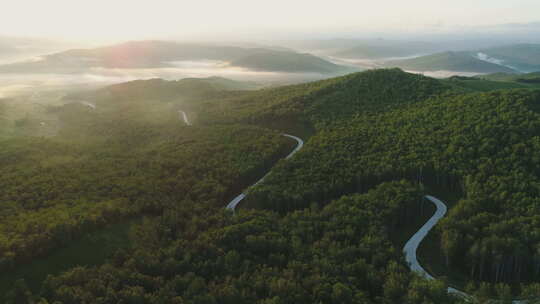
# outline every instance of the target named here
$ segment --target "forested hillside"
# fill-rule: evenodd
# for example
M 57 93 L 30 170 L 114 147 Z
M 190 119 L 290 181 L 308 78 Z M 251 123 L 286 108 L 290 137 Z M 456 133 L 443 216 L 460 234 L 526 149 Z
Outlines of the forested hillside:
M 188 127 L 180 119 L 174 104 L 151 100 L 144 95 L 137 99 L 132 95 L 122 98 L 124 86 L 106 88 L 115 97 L 94 101 L 95 109 L 75 102 L 48 109 L 58 115 L 62 127 L 57 136 L 50 138 L 23 137 L 17 136 L 3 140 L 0 146 L 0 163 L 3 171 L 0 177 L 0 266 L 3 273 L 15 271 L 19 265 L 47 254 L 97 229 L 105 229 L 108 224 L 143 215 L 157 215 L 172 204 L 181 204 L 192 207 L 199 204 L 210 210 L 221 207 L 221 202 L 226 200 L 264 172 L 274 162 L 288 152 L 292 144 L 277 133 L 252 126 Z
M 6 294 L 6 303 L 27 303 L 28 297 L 41 298 L 42 303 L 445 303 L 464 303 L 446 292 L 447 281 L 424 281 L 409 271 L 401 251 L 405 231 L 418 231 L 427 210 L 421 196 L 428 193 L 437 197 L 439 191 L 461 197 L 436 232 L 444 262 L 481 286 L 487 298 L 506 298 L 509 291 L 526 296 L 540 296 L 538 281 L 540 159 L 535 155 L 540 146 L 540 91 L 530 90 L 496 90 L 509 85 L 485 80 L 481 86 L 467 85 L 467 79 L 439 80 L 394 69 L 369 71 L 306 84 L 249 91 L 217 89 L 206 82 L 138 81 L 66 96 L 72 103 L 50 108 L 60 119 L 62 127 L 54 138 L 16 137 L 0 142 L 0 159 L 2 167 L 0 202 L 2 268 L 15 274 L 19 264 L 40 255 L 45 261 L 50 253 L 74 240 L 126 218 L 148 217 L 129 229 L 130 248 L 119 250 L 98 266 L 58 269 L 41 284 L 42 278 L 15 275 L 9 281 L 12 292 Z M 250 191 L 234 216 L 223 209 L 229 200 L 272 168 L 270 175 Z M 286 161 L 276 161 L 289 152 L 294 143 L 279 134 L 284 131 L 306 138 L 305 148 Z M 186 126 L 179 116 L 179 109 L 196 118 L 194 126 Z
M 535 281 L 538 277 L 538 223 L 538 159 L 535 152 L 539 146 L 540 118 L 537 112 L 540 100 L 539 92 L 521 91 L 508 91 L 434 98 L 376 115 L 372 113 L 358 114 L 355 118 L 324 129 L 313 137 L 302 153 L 289 162 L 279 164 L 263 185 L 252 190 L 248 204 L 281 212 L 300 209 L 338 197 L 345 193 L 363 192 L 381 182 L 404 178 L 440 187 L 462 194 L 464 198 L 451 212 L 441 228 L 442 235 L 441 246 L 449 264 L 471 274 L 472 278 L 492 282 L 514 282 Z
M 402 182 L 381 185 L 367 194 L 348 196 L 332 202 L 320 210 L 316 208 L 291 213 L 283 217 L 271 212 L 243 212 L 233 217 L 223 213 L 214 213 L 204 208 L 188 209 L 183 205 L 172 206 L 159 218 L 144 223 L 137 231 L 137 245 L 132 255 L 118 254 L 107 264 L 95 269 L 76 268 L 57 277 L 48 277 L 40 294 L 51 303 L 56 300 L 62 303 L 107 303 L 111 302 L 148 303 L 407 303 L 456 303 L 455 299 L 448 297 L 443 282 L 427 282 L 412 275 L 400 261 L 401 251 L 391 244 L 388 237 L 398 226 L 390 223 L 404 223 L 407 206 L 418 203 L 421 193 L 413 184 Z M 183 214 L 192 214 L 191 220 L 177 221 Z
M 419 75 L 408 74 L 398 69 L 373 70 L 305 84 L 260 90 L 240 97 L 236 96 L 222 100 L 202 103 L 197 111 L 202 121 L 213 122 L 241 122 L 245 123 L 270 124 L 276 121 L 283 123 L 294 121 L 305 123 L 322 128 L 324 124 L 351 118 L 361 112 L 380 112 L 401 104 L 406 104 L 423 100 L 431 96 L 451 91 L 451 86 L 437 80 Z

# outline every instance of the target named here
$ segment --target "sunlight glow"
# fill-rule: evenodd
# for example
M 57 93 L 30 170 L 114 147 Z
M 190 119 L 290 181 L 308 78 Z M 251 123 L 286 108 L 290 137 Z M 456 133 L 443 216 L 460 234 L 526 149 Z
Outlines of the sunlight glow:
M 389 0 L 372 1 L 350 0 L 320 1 L 298 0 L 293 1 L 279 0 L 272 1 L 234 0 L 226 1 L 206 0 L 190 1 L 156 0 L 152 1 L 104 0 L 85 1 L 79 0 L 53 0 L 47 1 L 19 0 L 5 2 L 0 25 L 0 35 L 45 37 L 92 41 L 112 39 L 133 39 L 162 38 L 188 39 L 209 38 L 228 38 L 249 35 L 271 34 L 278 32 L 316 32 L 378 30 L 442 30 L 450 28 L 506 23 L 537 21 L 540 4 L 538 0 L 518 0 L 514 1 L 498 0 L 458 0 L 454 1 L 428 0 L 395 1 Z

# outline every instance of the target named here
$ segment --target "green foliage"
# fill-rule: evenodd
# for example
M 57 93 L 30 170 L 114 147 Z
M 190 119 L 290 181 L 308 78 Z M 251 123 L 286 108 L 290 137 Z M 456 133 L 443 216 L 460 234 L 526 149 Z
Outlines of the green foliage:
M 435 184 L 464 193 L 466 197 L 451 212 L 443 224 L 443 249 L 449 257 L 449 262 L 458 267 L 463 267 L 467 273 L 472 272 L 477 279 L 506 282 L 532 280 L 536 277 L 537 253 L 540 232 L 535 226 L 538 220 L 539 160 L 535 153 L 540 133 L 540 117 L 536 110 L 540 101 L 540 93 L 527 91 L 508 91 L 441 97 L 376 114 L 361 114 L 348 121 L 323 129 L 311 139 L 302 152 L 290 161 L 278 164 L 264 184 L 252 190 L 250 199 L 255 206 L 284 212 L 307 207 L 312 201 L 325 201 L 347 193 L 363 191 L 383 181 L 404 178 Z
M 133 82 L 68 97 L 76 100 L 94 102 L 96 110 L 76 103 L 50 109 L 64 125 L 55 138 L 15 138 L 0 142 L 0 188 L 0 266 L 7 269 L 60 247 L 107 224 L 143 215 L 154 215 L 129 230 L 132 247 L 118 252 L 100 267 L 79 267 L 45 280 L 40 296 L 49 302 L 216 303 L 453 303 L 457 302 L 446 294 L 446 282 L 428 282 L 411 274 L 403 261 L 400 244 L 392 244 L 389 238 L 416 220 L 425 184 L 463 195 L 440 227 L 441 247 L 449 264 L 483 283 L 474 287 L 481 298 L 508 298 L 509 287 L 500 283 L 535 282 L 538 262 L 540 160 L 534 152 L 540 148 L 540 92 L 527 89 L 463 94 L 483 89 L 463 84 L 467 79 L 441 81 L 395 69 L 370 71 L 312 83 L 249 92 L 214 90 L 206 83 L 172 83 L 156 80 Z M 286 161 L 274 162 L 291 150 L 292 143 L 276 132 L 260 127 L 301 126 L 312 136 L 298 155 Z M 250 191 L 236 217 L 222 211 L 228 200 L 273 167 L 271 175 Z M 180 106 L 196 118 L 196 126 L 186 127 L 178 118 Z M 532 297 L 537 290 L 535 284 L 521 286 L 524 295 Z M 185 84 L 188 93 L 175 99 Z
M 451 86 L 453 86 L 457 90 L 465 92 L 484 92 L 496 90 L 514 89 L 527 88 L 531 88 L 535 87 L 529 84 L 511 81 L 506 81 L 490 80 L 482 76 L 476 77 L 461 77 L 455 76 L 448 79 L 441 80 Z
M 392 246 L 387 237 L 393 229 L 388 225 L 406 206 L 416 203 L 421 193 L 410 183 L 398 182 L 381 185 L 367 194 L 347 196 L 335 201 L 318 211 L 312 210 L 297 211 L 282 217 L 270 212 L 243 212 L 234 217 L 201 209 L 193 211 L 194 216 L 186 221 L 169 221 L 169 210 L 153 224 L 146 224 L 138 228 L 156 236 L 156 247 L 141 244 L 126 261 L 120 264 L 108 264 L 92 269 L 76 268 L 59 276 L 49 278 L 44 286 L 49 292 L 40 294 L 51 302 L 62 301 L 104 303 L 113 299 L 117 301 L 142 301 L 146 303 L 173 303 L 177 301 L 194 303 L 431 303 L 455 303 L 444 291 L 444 287 L 438 282 L 420 281 L 398 262 L 401 258 L 400 250 Z M 192 236 L 189 231 L 177 226 L 196 226 L 197 234 Z
M 531 73 L 521 74 L 516 74 L 498 73 L 478 76 L 475 78 L 485 80 L 494 85 L 496 82 L 500 89 L 506 88 L 508 86 L 518 86 L 524 88 L 538 88 L 540 85 L 540 72 L 535 72 Z
M 304 84 L 256 91 L 245 96 L 237 97 L 232 97 L 223 101 L 204 103 L 197 110 L 203 122 L 246 122 L 267 125 L 276 122 L 282 123 L 293 121 L 314 126 L 318 129 L 322 128 L 325 124 L 332 124 L 365 112 L 380 112 L 399 106 L 424 100 L 431 96 L 438 95 L 451 90 L 450 86 L 437 80 L 419 75 L 409 74 L 397 69 L 375 70 L 351 74 L 346 76 Z
M 15 285 L 12 291 L 7 294 L 6 299 L 8 304 L 32 304 L 34 303 L 32 294 L 28 288 L 24 280 L 20 279 L 15 282 Z
M 160 102 L 129 101 L 119 98 L 116 102 L 101 106 L 94 110 L 79 104 L 70 104 L 56 109 L 64 127 L 56 138 L 40 138 L 23 137 L 4 140 L 0 145 L 0 163 L 2 167 L 0 201 L 0 265 L 5 270 L 37 256 L 41 256 L 78 238 L 82 235 L 113 222 L 143 214 L 160 214 L 164 208 L 177 203 L 206 205 L 210 208 L 221 207 L 222 202 L 247 185 L 289 150 L 291 143 L 277 133 L 255 127 L 232 125 L 221 127 L 186 127 L 178 118 L 178 113 L 172 112 Z

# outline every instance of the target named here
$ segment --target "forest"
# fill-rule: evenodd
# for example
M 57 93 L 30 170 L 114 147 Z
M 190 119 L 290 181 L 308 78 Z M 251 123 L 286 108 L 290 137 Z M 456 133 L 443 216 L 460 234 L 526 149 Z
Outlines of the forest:
M 46 109 L 59 120 L 59 133 L 52 137 L 9 136 L 0 142 L 0 270 L 10 273 L 29 260 L 44 259 L 73 241 L 125 219 L 141 219 L 128 231 L 131 247 L 118 250 L 99 266 L 85 265 L 52 273 L 36 287 L 28 278 L 13 278 L 4 299 L 6 303 L 465 303 L 445 291 L 451 282 L 444 277 L 430 282 L 410 272 L 395 236 L 410 228 L 418 230 L 416 218 L 425 210 L 424 194 L 439 195 L 432 189 L 443 189 L 460 197 L 435 231 L 444 263 L 469 277 L 468 291 L 480 303 L 499 298 L 505 303 L 513 296 L 531 299 L 540 296 L 540 179 L 540 159 L 535 153 L 540 147 L 540 91 L 532 89 L 512 89 L 498 81 L 482 80 L 482 86 L 470 85 L 466 79 L 439 80 L 394 69 L 368 71 L 305 84 L 251 90 L 218 80 L 169 82 L 161 80 L 136 81 L 66 96 L 71 102 Z M 229 200 L 271 169 L 271 173 L 261 184 L 249 189 L 248 196 L 234 215 L 223 209 Z M 290 160 L 281 160 L 295 145 L 282 132 L 303 136 L 306 146 Z M 195 125 L 185 126 L 177 111 L 185 110 Z
M 0 178 L 0 268 L 6 273 L 29 261 L 41 257 L 97 229 L 104 229 L 107 225 L 143 215 L 157 215 L 170 205 L 179 203 L 188 205 L 203 204 L 209 208 L 221 207 L 220 203 L 245 187 L 287 152 L 293 144 L 275 132 L 256 127 L 235 125 L 220 127 L 187 127 L 171 109 L 171 105 L 141 97 L 139 101 L 116 98 L 114 103 L 102 104 L 98 102 L 95 110 L 78 103 L 72 103 L 48 109 L 57 114 L 63 127 L 57 136 L 49 138 L 25 137 L 17 136 L 3 140 L 0 146 L 0 160 L 2 171 Z
M 42 303 L 316 303 L 456 303 L 457 299 L 450 298 L 442 281 L 427 282 L 413 275 L 400 262 L 400 250 L 389 243 L 388 236 L 395 228 L 388 222 L 397 222 L 407 205 L 418 203 L 422 193 L 412 183 L 404 182 L 384 183 L 365 194 L 345 196 L 321 208 L 315 206 L 283 216 L 268 211 L 247 211 L 233 217 L 223 212 L 213 212 L 200 206 L 192 210 L 187 205 L 179 204 L 165 211 L 162 216 L 146 222 L 132 233 L 137 236 L 137 244 L 132 254 L 118 253 L 107 263 L 97 268 L 75 268 L 59 276 L 46 278 L 40 293 Z M 13 304 L 18 299 L 26 300 L 30 295 L 20 282 L 19 288 L 12 298 Z

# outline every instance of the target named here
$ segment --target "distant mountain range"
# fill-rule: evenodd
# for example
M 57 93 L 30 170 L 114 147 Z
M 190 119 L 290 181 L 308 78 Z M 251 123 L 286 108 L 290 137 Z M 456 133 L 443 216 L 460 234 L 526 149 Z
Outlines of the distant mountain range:
M 351 48 L 344 49 L 334 53 L 333 55 L 340 58 L 359 59 L 378 59 L 415 56 L 428 54 L 436 52 L 440 50 L 436 45 L 424 42 L 409 42 L 391 41 L 382 40 L 378 41 L 372 41 L 361 44 Z
M 540 44 L 517 44 L 505 46 L 483 49 L 475 51 L 449 52 L 438 53 L 409 59 L 388 61 L 384 65 L 390 67 L 398 67 L 409 70 L 420 71 L 439 71 L 443 70 L 448 71 L 477 73 L 481 74 L 490 73 L 519 73 L 540 71 Z
M 138 68 L 169 68 L 178 67 L 178 62 L 207 61 L 215 61 L 216 67 L 220 64 L 235 67 L 276 72 L 308 72 L 326 74 L 336 74 L 350 72 L 358 70 L 334 64 L 312 55 L 283 50 L 202 44 L 182 43 L 163 41 L 133 41 L 121 44 L 90 49 L 74 49 L 41 57 L 41 61 L 23 62 L 0 66 L 0 73 L 77 73 L 86 71 L 92 68 L 131 69 Z
M 64 42 L 45 39 L 16 37 L 0 36 L 0 61 L 4 59 L 23 56 L 32 56 L 50 52 L 54 52 L 71 47 L 73 47 L 73 43 Z
M 304 72 L 311 72 L 329 74 L 345 71 L 353 72 L 355 69 L 335 64 L 313 55 L 309 54 L 301 54 L 282 51 L 262 51 L 231 61 L 231 66 L 246 67 L 254 70 L 265 71 Z
M 201 64 L 205 69 L 237 68 L 255 71 L 297 73 L 313 73 L 328 76 L 347 74 L 362 69 L 349 66 L 349 59 L 369 60 L 374 63 L 365 67 L 398 67 L 409 71 L 428 72 L 447 71 L 447 72 L 480 74 L 501 73 L 523 73 L 540 71 L 540 44 L 517 44 L 493 47 L 482 47 L 465 50 L 460 47 L 452 48 L 448 43 L 439 45 L 434 43 L 415 41 L 399 41 L 378 39 L 366 40 L 340 39 L 307 41 L 283 42 L 286 47 L 294 47 L 326 56 L 328 60 L 309 53 L 302 53 L 283 47 L 242 44 L 228 45 L 205 43 L 183 43 L 168 41 L 133 41 L 120 44 L 95 48 L 73 49 L 42 56 L 33 60 L 0 65 L 0 73 L 52 73 L 71 74 L 93 72 L 100 69 L 156 69 L 171 68 L 188 70 L 195 64 Z M 4 40 L 0 38 L 0 55 L 19 52 L 22 45 L 34 45 L 34 43 L 22 41 Z
M 488 60 L 501 64 L 521 72 L 531 72 L 540 71 L 540 44 L 516 44 L 514 45 L 503 46 L 480 50 L 476 55 L 481 57 L 484 55 L 488 56 Z
M 479 73 L 523 73 L 540 71 L 540 44 L 512 44 L 500 46 L 494 41 L 478 41 L 462 40 L 437 42 L 408 41 L 377 39 L 330 39 L 322 40 L 282 42 L 285 45 L 327 56 L 338 60 L 351 61 L 358 60 L 358 64 L 365 60 L 366 67 L 398 67 L 409 70 L 424 72 L 441 71 Z
M 500 72 L 507 73 L 517 72 L 510 68 L 497 64 L 482 60 L 467 52 L 445 52 L 408 59 L 389 61 L 385 63 L 385 66 L 390 67 L 398 67 L 406 70 L 419 71 L 452 71 L 459 72 L 482 73 L 496 73 Z

